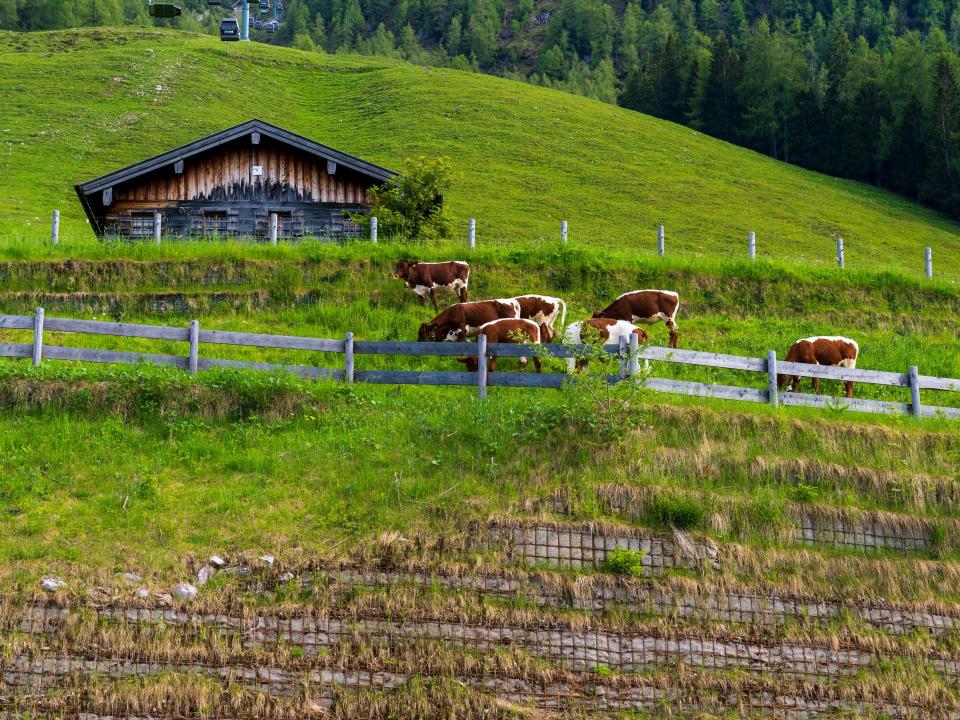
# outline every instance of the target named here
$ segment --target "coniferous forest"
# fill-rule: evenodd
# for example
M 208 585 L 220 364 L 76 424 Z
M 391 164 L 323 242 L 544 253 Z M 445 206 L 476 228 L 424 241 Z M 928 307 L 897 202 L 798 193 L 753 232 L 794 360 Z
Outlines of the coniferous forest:
M 281 28 L 276 34 L 255 33 L 255 39 L 321 52 L 359 52 L 497 74 L 578 93 L 680 123 L 800 166 L 879 185 L 960 217 L 960 89 L 957 54 L 960 49 L 960 2 L 951 0 L 591 0 L 286 0 Z M 184 15 L 171 22 L 149 19 L 145 0 L 0 0 L 0 29 L 39 30 L 83 25 L 170 24 L 189 30 L 216 32 L 221 12 L 209 12 L 205 2 L 184 0 Z

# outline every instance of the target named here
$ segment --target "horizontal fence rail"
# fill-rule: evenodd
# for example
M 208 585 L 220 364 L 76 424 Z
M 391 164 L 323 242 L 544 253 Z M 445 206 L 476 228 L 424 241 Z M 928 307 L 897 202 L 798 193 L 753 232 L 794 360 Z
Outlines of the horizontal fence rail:
M 576 358 L 586 347 L 549 344 L 534 349 L 524 344 L 487 344 L 481 335 L 477 343 L 358 341 L 348 332 L 343 340 L 201 329 L 196 319 L 185 328 L 128 323 L 45 317 L 43 309 L 38 307 L 34 316 L 0 315 L 0 330 L 33 331 L 33 343 L 0 343 L 0 357 L 29 358 L 38 366 L 43 359 L 116 364 L 150 364 L 180 368 L 190 372 L 218 368 L 289 372 L 307 379 L 329 379 L 351 383 L 476 386 L 482 398 L 488 386 L 531 388 L 558 388 L 570 379 L 569 373 L 487 373 L 487 360 L 492 357 L 529 357 L 536 354 L 562 359 Z M 606 345 L 604 350 L 621 358 L 621 373 L 608 381 L 640 380 L 646 388 L 660 392 L 779 405 L 848 409 L 867 413 L 908 414 L 918 417 L 960 418 L 960 408 L 924 405 L 920 401 L 920 389 L 960 392 L 960 380 L 920 375 L 915 365 L 903 373 L 777 361 L 774 351 L 762 358 L 658 347 L 637 347 L 635 335 L 629 345 Z M 200 345 L 229 345 L 344 354 L 344 369 L 199 357 Z M 910 389 L 911 402 L 901 402 L 827 396 L 778 391 L 779 374 Z M 46 332 L 72 333 L 182 342 L 189 345 L 186 355 L 146 353 L 48 345 L 43 342 Z M 639 375 L 639 360 L 760 373 L 766 375 L 767 389 Z M 479 371 L 364 370 L 355 368 L 355 355 L 477 357 Z

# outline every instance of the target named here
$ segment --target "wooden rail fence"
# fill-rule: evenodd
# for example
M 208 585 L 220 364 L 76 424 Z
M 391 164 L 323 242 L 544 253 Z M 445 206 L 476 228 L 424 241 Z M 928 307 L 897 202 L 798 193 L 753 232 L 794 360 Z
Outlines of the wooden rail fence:
M 35 367 L 45 359 L 118 364 L 148 363 L 185 369 L 192 373 L 211 368 L 240 368 L 264 371 L 285 371 L 310 379 L 325 378 L 351 383 L 446 385 L 476 385 L 482 398 L 489 386 L 558 388 L 571 377 L 566 373 L 487 373 L 487 357 L 523 357 L 537 352 L 558 358 L 574 358 L 585 346 L 546 345 L 535 351 L 525 344 L 486 344 L 486 336 L 479 336 L 476 343 L 358 341 L 348 332 L 342 340 L 201 329 L 196 319 L 184 327 L 178 327 L 45 317 L 43 308 L 38 308 L 33 316 L 0 315 L 0 328 L 33 331 L 33 343 L 0 344 L 0 357 L 31 358 Z M 921 404 L 920 390 L 960 391 L 960 380 L 921 375 L 914 365 L 906 373 L 779 362 L 774 351 L 761 358 L 658 347 L 638 347 L 634 336 L 630 344 L 606 345 L 605 350 L 620 357 L 620 374 L 609 378 L 611 383 L 636 377 L 647 388 L 661 392 L 791 406 L 840 407 L 867 413 L 910 414 L 916 417 L 960 418 L 960 408 Z M 910 402 L 839 398 L 792 392 L 780 392 L 777 387 L 777 374 L 909 388 Z M 246 346 L 344 354 L 344 369 L 200 357 L 200 344 Z M 45 332 L 74 333 L 186 342 L 190 348 L 186 356 L 46 345 L 44 339 Z M 767 389 L 640 376 L 640 360 L 761 373 L 767 378 Z M 479 362 L 478 371 L 357 370 L 355 363 L 356 355 L 461 356 L 475 354 Z

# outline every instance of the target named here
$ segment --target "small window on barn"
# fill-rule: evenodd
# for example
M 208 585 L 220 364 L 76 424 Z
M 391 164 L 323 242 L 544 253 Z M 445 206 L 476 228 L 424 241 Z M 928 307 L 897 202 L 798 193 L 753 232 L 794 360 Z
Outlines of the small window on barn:
M 128 236 L 134 238 L 153 237 L 154 233 L 154 214 L 151 210 L 150 212 L 132 212 L 130 216 L 130 222 Z
M 224 211 L 204 211 L 201 220 L 201 236 L 208 237 L 224 236 L 229 234 L 230 227 L 229 215 Z

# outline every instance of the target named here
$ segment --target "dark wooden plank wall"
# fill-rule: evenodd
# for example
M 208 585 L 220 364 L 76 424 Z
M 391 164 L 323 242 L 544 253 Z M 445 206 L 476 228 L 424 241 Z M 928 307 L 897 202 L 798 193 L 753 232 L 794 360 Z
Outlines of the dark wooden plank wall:
M 248 136 L 198 156 L 185 159 L 182 174 L 175 174 L 173 165 L 114 188 L 112 205 L 105 209 L 104 218 L 108 234 L 130 234 L 131 213 L 161 211 L 165 235 L 198 235 L 196 217 L 204 210 L 230 213 L 230 228 L 227 234 L 265 235 L 268 214 L 272 212 L 291 213 L 293 220 L 283 223 L 296 229 L 291 232 L 280 231 L 282 236 L 316 235 L 332 237 L 357 234 L 358 228 L 344 221 L 345 213 L 361 210 L 369 204 L 369 189 L 376 181 L 342 166 L 332 175 L 327 172 L 327 163 L 263 136 L 259 145 L 253 145 Z M 262 176 L 253 176 L 253 165 L 262 166 Z
M 363 205 L 369 202 L 367 191 L 373 182 L 341 166 L 334 175 L 327 174 L 326 161 L 315 159 L 287 146 L 263 138 L 260 145 L 252 145 L 247 137 L 246 142 L 229 144 L 199 156 L 185 160 L 183 174 L 174 174 L 172 167 L 166 172 L 155 173 L 114 189 L 113 208 L 143 203 L 142 207 L 188 201 L 226 201 L 230 200 L 316 202 L 350 205 Z M 262 166 L 263 176 L 253 176 L 251 170 L 254 165 Z

